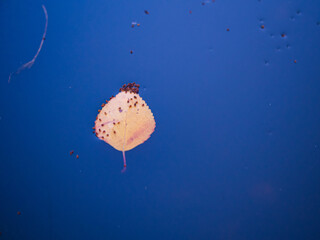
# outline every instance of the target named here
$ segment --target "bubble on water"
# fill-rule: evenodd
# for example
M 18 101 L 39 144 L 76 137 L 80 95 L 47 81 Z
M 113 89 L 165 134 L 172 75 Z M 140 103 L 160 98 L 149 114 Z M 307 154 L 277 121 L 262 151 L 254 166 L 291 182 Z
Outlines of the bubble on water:
M 274 38 L 274 34 L 271 33 L 269 36 L 272 38 Z
M 267 133 L 268 136 L 273 136 L 273 131 L 271 130 L 270 129 Z
M 277 48 L 276 46 L 276 51 L 279 52 L 281 51 L 281 47 L 279 45 Z
M 318 27 L 319 25 L 320 27 L 320 21 L 319 21 L 316 23 Z
M 291 21 L 295 21 L 295 17 L 293 16 L 291 16 L 290 19 Z
M 286 44 L 286 48 L 289 49 L 291 48 L 290 44 Z
M 301 15 L 301 13 L 302 15 L 301 10 L 297 10 L 296 13 L 297 15 Z
M 269 60 L 264 60 L 264 64 L 265 66 L 269 66 Z

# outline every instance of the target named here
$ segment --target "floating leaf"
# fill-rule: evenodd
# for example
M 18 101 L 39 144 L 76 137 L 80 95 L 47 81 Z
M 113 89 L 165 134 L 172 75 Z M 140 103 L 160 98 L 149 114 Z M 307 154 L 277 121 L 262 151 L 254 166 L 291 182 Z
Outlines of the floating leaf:
M 110 99 L 106 104 L 102 104 L 102 109 L 100 110 L 95 122 L 95 132 L 96 136 L 110 145 L 123 153 L 124 171 L 126 167 L 125 151 L 130 150 L 143 143 L 148 139 L 155 129 L 155 121 L 151 111 L 144 100 L 139 95 L 139 85 L 134 83 L 130 83 L 124 86 L 120 89 L 120 93 Z

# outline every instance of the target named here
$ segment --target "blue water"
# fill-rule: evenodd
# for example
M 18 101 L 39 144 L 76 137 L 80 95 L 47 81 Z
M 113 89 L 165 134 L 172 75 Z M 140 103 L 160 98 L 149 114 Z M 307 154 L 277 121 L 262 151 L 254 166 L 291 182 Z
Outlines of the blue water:
M 316 240 L 320 239 L 320 4 L 316 1 L 288 0 L 217 1 L 213 3 L 187 0 L 133 1 L 116 0 L 22 1 L 13 0 L 0 2 L 0 209 L 0 239 L 27 240 L 102 239 L 176 240 L 183 239 Z M 102 102 L 117 93 L 122 84 L 133 82 L 141 84 L 140 95 L 150 107 L 155 117 L 157 126 L 150 139 L 127 153 L 127 171 L 122 173 L 122 154 L 91 134 L 95 119 Z M 14 76 L 8 85 L 8 75 L 33 58 L 40 44 L 45 22 L 42 4 L 48 9 L 48 30 L 43 47 L 33 66 Z M 132 28 L 134 20 L 142 25 Z

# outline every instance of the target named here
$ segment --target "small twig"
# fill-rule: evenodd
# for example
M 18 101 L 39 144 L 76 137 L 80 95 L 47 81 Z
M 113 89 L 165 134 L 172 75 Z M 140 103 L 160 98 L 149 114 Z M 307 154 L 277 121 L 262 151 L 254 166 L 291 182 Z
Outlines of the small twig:
M 31 61 L 28 62 L 22 65 L 17 71 L 10 73 L 8 81 L 8 83 L 10 83 L 12 76 L 18 74 L 23 70 L 27 68 L 31 68 L 35 61 L 38 56 L 39 52 L 40 52 L 44 42 L 47 30 L 48 20 L 47 10 L 46 9 L 44 5 L 42 5 L 43 10 L 45 15 L 46 21 L 45 27 L 41 42 L 37 52 Z

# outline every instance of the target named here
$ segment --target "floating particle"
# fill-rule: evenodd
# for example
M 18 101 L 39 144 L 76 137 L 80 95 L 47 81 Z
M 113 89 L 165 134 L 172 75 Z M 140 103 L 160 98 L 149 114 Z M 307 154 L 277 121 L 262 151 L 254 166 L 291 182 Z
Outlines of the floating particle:
M 270 129 L 267 133 L 268 136 L 273 136 L 273 131 L 271 130 Z
M 202 2 L 201 1 L 201 5 L 205 6 L 203 5 L 213 3 L 216 1 L 213 0 L 209 1 L 211 0 L 207 0 Z
M 17 211 L 17 215 L 21 215 L 21 212 L 19 211 Z
M 136 27 L 135 26 L 139 27 L 140 25 L 140 23 L 134 22 L 132 22 L 131 25 L 132 28 Z
M 229 32 L 231 30 L 228 28 L 225 30 Z
M 192 14 L 192 12 L 193 11 L 189 10 L 189 14 Z
M 133 54 L 133 52 L 134 51 L 130 50 L 130 54 Z
M 260 28 L 263 29 L 266 27 L 263 25 L 261 25 Z
M 145 10 L 144 9 L 144 13 L 148 15 L 149 15 L 149 11 Z
M 283 32 L 281 35 L 282 38 L 285 38 L 286 36 L 285 32 L 284 34 Z
M 297 63 L 297 60 L 294 60 L 294 63 Z
M 70 155 L 71 155 L 75 152 L 73 151 L 74 150 L 70 151 Z
M 98 135 L 99 138 L 123 153 L 124 169 L 126 169 L 126 164 L 125 151 L 128 151 L 145 142 L 155 130 L 155 121 L 151 111 L 143 99 L 139 95 L 139 85 L 134 83 L 130 83 L 121 87 L 119 93 L 107 104 L 103 107 L 103 111 L 109 112 L 108 113 L 107 117 L 101 113 L 98 114 L 98 119 L 102 119 L 102 122 L 98 121 L 95 121 L 95 129 L 101 129 L 106 132 L 107 138 L 102 138 L 102 135 Z M 132 108 L 132 104 L 128 103 L 128 99 L 134 99 L 138 100 L 134 103 L 136 108 Z M 120 108 L 123 111 L 119 111 Z
M 76 158 L 79 159 L 79 155 L 76 155 Z

